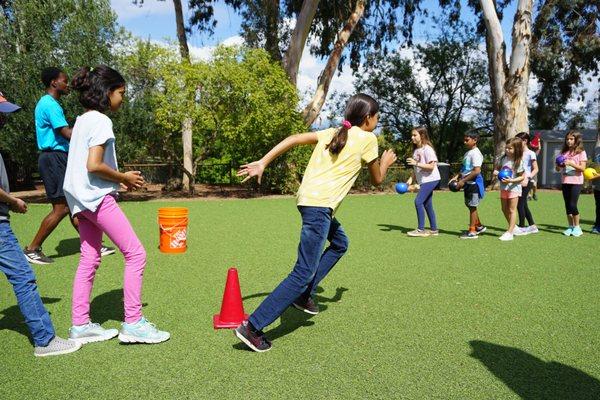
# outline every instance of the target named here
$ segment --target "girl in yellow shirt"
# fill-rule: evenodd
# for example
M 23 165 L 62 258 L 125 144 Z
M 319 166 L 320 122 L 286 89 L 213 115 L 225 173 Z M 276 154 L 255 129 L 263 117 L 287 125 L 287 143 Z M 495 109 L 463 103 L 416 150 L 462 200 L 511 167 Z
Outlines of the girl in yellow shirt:
M 292 271 L 235 331 L 236 336 L 254 351 L 263 352 L 271 349 L 271 344 L 261 330 L 277 319 L 290 304 L 303 311 L 313 315 L 319 312 L 314 296 L 318 283 L 323 279 L 347 250 L 348 240 L 343 229 L 334 214 L 355 181 L 363 165 L 367 165 L 374 185 L 382 183 L 389 167 L 397 160 L 393 150 L 386 150 L 378 161 L 378 148 L 376 136 L 372 133 L 378 122 L 379 105 L 371 96 L 358 94 L 351 97 L 346 105 L 345 118 L 340 128 L 332 128 L 321 131 L 293 135 L 280 142 L 261 159 L 241 166 L 237 176 L 246 176 L 243 183 L 255 175 L 259 183 L 266 167 L 277 157 L 297 145 L 315 145 L 297 196 L 297 206 L 302 218 L 302 227 L 297 261 Z M 331 243 L 323 252 L 326 241 Z

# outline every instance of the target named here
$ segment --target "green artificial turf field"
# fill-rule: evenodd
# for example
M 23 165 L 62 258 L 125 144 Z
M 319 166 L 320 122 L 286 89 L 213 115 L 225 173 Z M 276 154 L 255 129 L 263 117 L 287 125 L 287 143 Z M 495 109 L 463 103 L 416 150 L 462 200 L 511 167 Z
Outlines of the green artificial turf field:
M 246 312 L 250 312 L 288 273 L 295 260 L 300 223 L 293 198 L 234 200 L 120 203 L 149 253 L 143 292 L 144 314 L 160 328 L 171 332 L 171 341 L 157 345 L 122 345 L 116 340 L 89 344 L 71 355 L 36 359 L 11 288 L 6 279 L 0 279 L 0 344 L 1 370 L 0 399 L 402 399 L 599 399 L 600 391 L 600 236 L 588 234 L 594 214 L 592 195 L 582 195 L 579 203 L 585 235 L 579 238 L 561 236 L 566 220 L 560 192 L 545 192 L 530 206 L 541 233 L 501 243 L 497 238 L 506 229 L 497 191 L 488 194 L 479 210 L 488 231 L 477 240 L 458 240 L 459 231 L 467 226 L 468 216 L 461 194 L 435 192 L 434 203 L 441 231 L 440 237 L 410 238 L 404 233 L 417 226 L 412 195 L 349 195 L 337 214 L 350 239 L 350 250 L 322 283 L 317 299 L 323 312 L 313 317 L 291 308 L 265 332 L 274 341 L 272 350 L 261 355 L 247 350 L 229 330 L 212 330 L 212 316 L 219 310 L 228 267 L 237 266 Z M 71 287 L 78 260 L 79 238 L 65 220 L 45 243 L 44 252 L 55 259 L 54 265 L 34 267 L 40 291 L 59 334 L 66 337 L 70 322 Z M 104 258 L 96 277 L 91 306 L 93 321 L 117 329 L 122 318 L 122 293 L 123 257 L 120 253 Z M 189 207 L 188 251 L 178 256 L 158 252 L 157 208 L 167 206 Z M 31 205 L 28 215 L 13 215 L 12 227 L 22 243 L 31 239 L 49 205 Z

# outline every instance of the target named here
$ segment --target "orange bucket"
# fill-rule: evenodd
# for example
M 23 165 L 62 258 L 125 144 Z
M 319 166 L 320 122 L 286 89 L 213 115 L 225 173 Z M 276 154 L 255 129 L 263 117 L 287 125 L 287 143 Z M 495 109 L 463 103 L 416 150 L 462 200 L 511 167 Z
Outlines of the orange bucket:
M 182 253 L 186 251 L 187 247 L 187 236 L 188 214 L 188 209 L 179 207 L 166 207 L 158 209 L 158 219 L 160 240 L 159 245 L 160 251 L 166 253 Z

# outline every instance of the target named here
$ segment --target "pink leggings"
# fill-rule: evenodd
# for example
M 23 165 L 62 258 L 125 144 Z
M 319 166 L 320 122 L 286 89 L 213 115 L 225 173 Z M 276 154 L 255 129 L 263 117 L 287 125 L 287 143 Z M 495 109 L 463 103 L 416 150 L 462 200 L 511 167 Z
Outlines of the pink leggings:
M 124 284 L 124 297 L 125 323 L 136 323 L 142 316 L 141 294 L 143 274 L 146 263 L 146 253 L 144 248 L 132 228 L 130 223 L 117 204 L 113 196 L 106 195 L 94 213 L 88 210 L 78 213 L 81 248 L 80 259 L 73 286 L 72 309 L 72 325 L 82 325 L 90 322 L 90 298 L 96 271 L 99 266 L 101 258 L 100 251 L 103 232 L 113 241 L 125 257 Z

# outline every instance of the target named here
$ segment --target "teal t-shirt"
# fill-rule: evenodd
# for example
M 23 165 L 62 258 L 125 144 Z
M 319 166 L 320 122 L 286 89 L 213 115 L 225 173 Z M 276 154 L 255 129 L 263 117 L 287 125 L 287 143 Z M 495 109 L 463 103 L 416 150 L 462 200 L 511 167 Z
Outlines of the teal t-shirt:
M 46 93 L 38 102 L 35 109 L 35 116 L 36 134 L 38 149 L 43 151 L 54 150 L 68 152 L 69 146 L 69 142 L 59 132 L 61 128 L 68 126 L 67 122 L 64 115 L 63 109 L 56 99 Z

